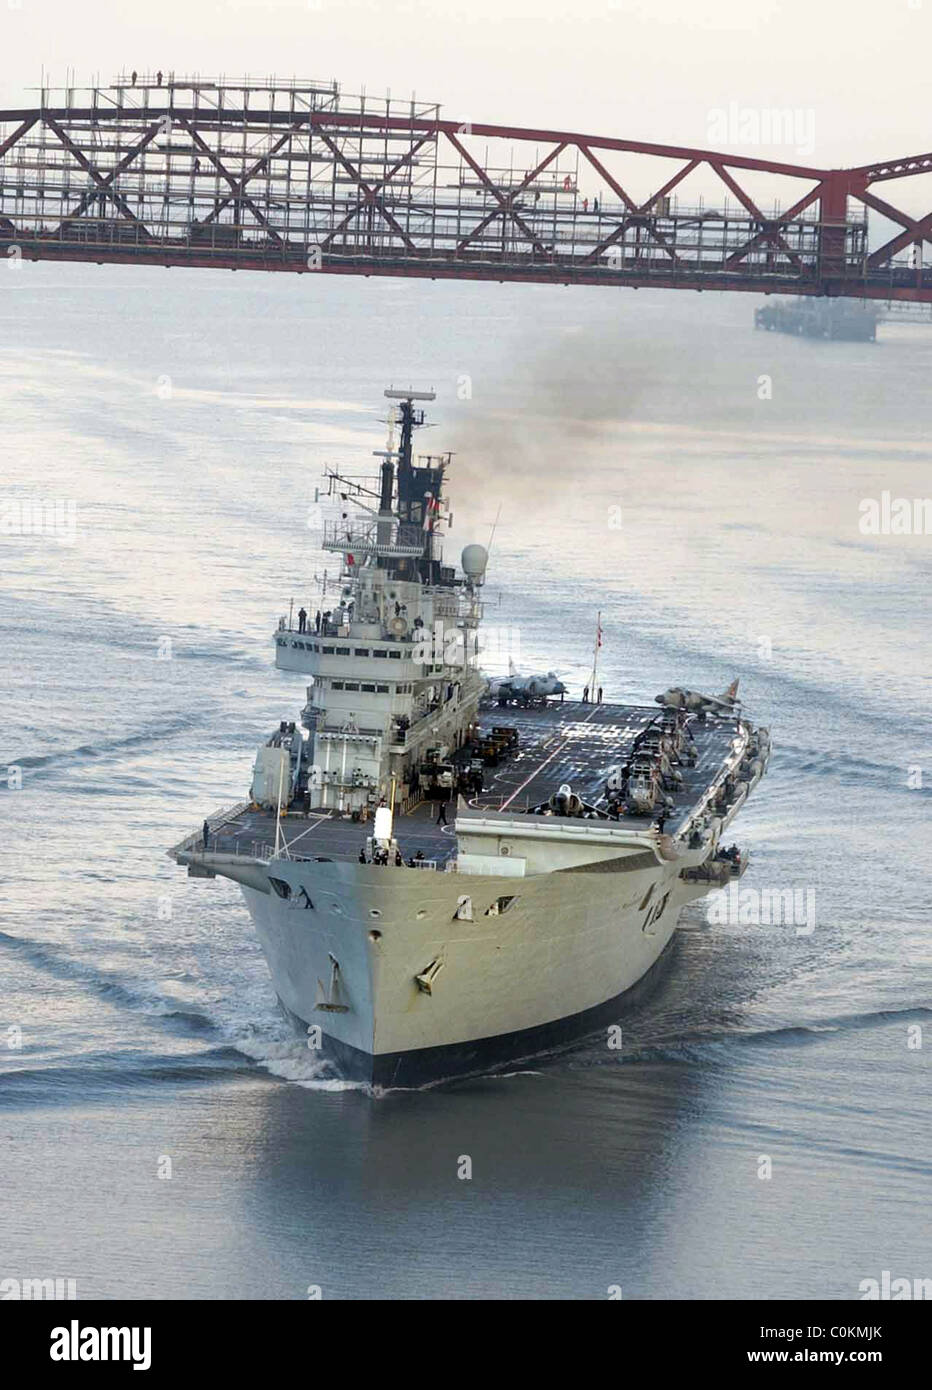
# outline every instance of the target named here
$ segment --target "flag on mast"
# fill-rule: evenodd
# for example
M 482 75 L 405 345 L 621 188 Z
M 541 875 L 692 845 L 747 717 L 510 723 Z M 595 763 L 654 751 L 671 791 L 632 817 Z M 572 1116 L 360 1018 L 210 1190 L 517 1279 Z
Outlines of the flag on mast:
M 597 614 L 597 621 L 596 634 L 593 652 L 593 662 L 590 680 L 590 689 L 594 702 L 597 698 L 598 682 L 598 656 L 602 643 L 601 611 L 599 610 Z
M 433 531 L 434 527 L 434 522 L 436 515 L 439 510 L 439 501 L 432 493 L 428 492 L 425 495 L 423 526 L 424 531 Z

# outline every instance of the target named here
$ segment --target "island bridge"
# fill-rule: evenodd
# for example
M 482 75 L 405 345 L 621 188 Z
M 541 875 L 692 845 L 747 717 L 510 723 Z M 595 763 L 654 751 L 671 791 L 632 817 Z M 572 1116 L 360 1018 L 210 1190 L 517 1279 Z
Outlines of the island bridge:
M 932 214 L 909 214 L 878 194 L 878 185 L 894 183 L 914 203 L 918 176 L 932 171 L 932 153 L 845 169 L 826 169 L 691 148 L 573 133 L 441 119 L 440 107 L 418 101 L 343 95 L 334 82 L 232 80 L 133 73 L 118 76 L 110 87 L 41 89 L 37 107 L 0 111 L 0 250 L 12 258 L 257 270 L 719 290 L 932 302 L 932 271 L 923 266 L 923 245 L 932 239 Z M 868 244 L 868 212 L 882 218 L 882 245 Z

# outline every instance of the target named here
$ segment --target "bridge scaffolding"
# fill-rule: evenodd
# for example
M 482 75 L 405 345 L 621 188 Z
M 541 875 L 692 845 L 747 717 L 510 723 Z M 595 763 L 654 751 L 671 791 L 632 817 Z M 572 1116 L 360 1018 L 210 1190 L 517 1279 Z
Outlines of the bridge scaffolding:
M 235 79 L 121 73 L 109 87 L 41 89 L 34 109 L 0 111 L 0 249 L 21 258 L 265 270 L 756 291 L 932 302 L 932 272 L 922 267 L 922 245 L 932 238 L 932 215 L 916 220 L 870 192 L 873 183 L 932 171 L 932 155 L 861 169 L 829 170 L 694 149 L 552 131 L 446 121 L 434 103 L 344 95 L 334 82 Z M 749 192 L 747 180 L 761 176 L 793 185 L 786 205 L 764 212 Z M 868 246 L 868 208 L 903 229 L 874 252 Z M 697 176 L 715 176 L 722 197 L 688 194 Z

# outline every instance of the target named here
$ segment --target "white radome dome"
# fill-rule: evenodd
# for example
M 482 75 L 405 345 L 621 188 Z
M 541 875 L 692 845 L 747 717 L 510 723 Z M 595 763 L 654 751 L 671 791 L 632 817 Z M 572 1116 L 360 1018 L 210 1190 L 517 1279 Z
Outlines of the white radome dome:
M 461 559 L 462 570 L 471 581 L 481 580 L 485 573 L 488 562 L 488 552 L 485 547 L 479 544 L 470 544 L 463 548 Z

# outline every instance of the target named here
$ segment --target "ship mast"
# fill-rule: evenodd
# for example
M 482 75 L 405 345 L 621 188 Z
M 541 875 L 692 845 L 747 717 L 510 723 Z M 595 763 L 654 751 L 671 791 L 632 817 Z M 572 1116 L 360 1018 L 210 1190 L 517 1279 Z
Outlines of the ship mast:
M 424 410 L 416 407 L 415 403 L 434 401 L 434 391 L 397 390 L 389 387 L 384 393 L 387 399 L 398 402 L 397 413 L 400 418 L 400 439 L 397 451 L 387 451 L 388 478 L 397 462 L 397 516 L 400 527 L 410 534 L 416 529 L 421 536 L 422 554 L 414 566 L 405 558 L 398 564 L 397 571 L 401 577 L 408 577 L 415 569 L 425 584 L 434 584 L 441 581 L 441 565 L 437 556 L 435 523 L 437 522 L 445 471 L 450 461 L 450 454 L 439 457 L 426 456 L 424 467 L 415 466 L 413 455 L 413 432 L 425 424 Z M 383 494 L 387 485 L 383 464 Z
M 597 614 L 597 622 L 593 653 L 593 661 L 589 687 L 590 697 L 593 703 L 597 702 L 598 661 L 599 653 L 602 643 L 601 610 Z

